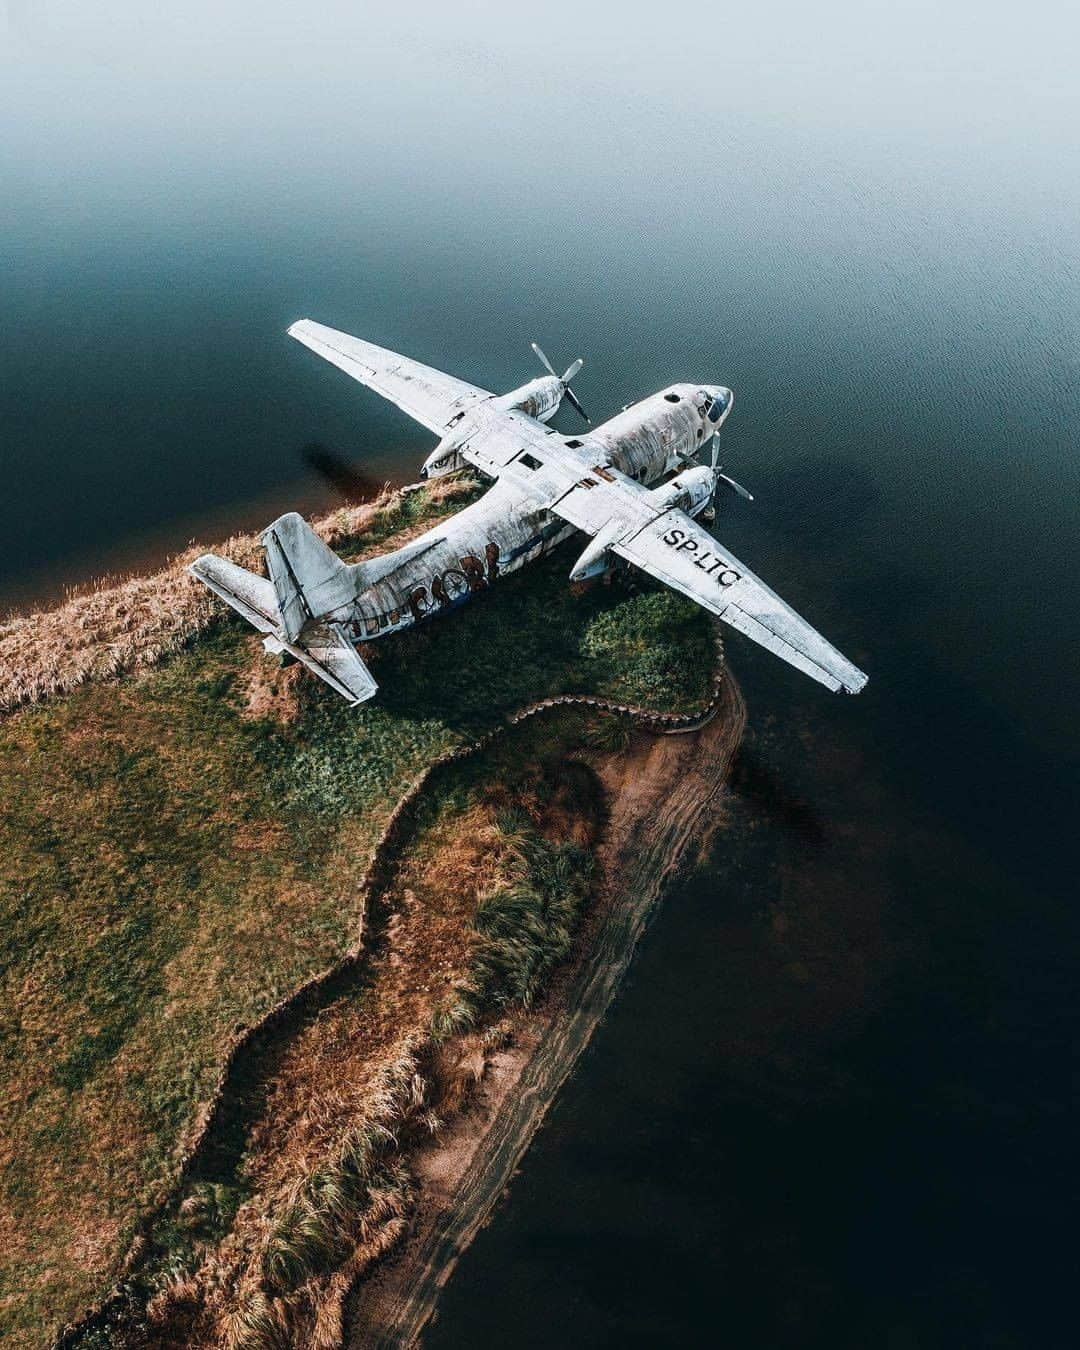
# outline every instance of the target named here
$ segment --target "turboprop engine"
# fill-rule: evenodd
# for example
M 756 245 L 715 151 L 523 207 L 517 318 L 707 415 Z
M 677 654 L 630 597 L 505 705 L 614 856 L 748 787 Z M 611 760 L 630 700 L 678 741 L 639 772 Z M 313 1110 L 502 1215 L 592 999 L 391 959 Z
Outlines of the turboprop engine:
M 716 475 L 713 469 L 705 466 L 699 466 L 682 471 L 674 478 L 649 491 L 649 498 L 660 511 L 675 508 L 683 510 L 692 517 L 696 516 L 711 502 L 716 486 Z
M 683 471 L 673 479 L 650 491 L 648 497 L 659 513 L 672 509 L 681 509 L 694 518 L 711 503 L 717 479 L 710 467 L 699 466 Z M 615 518 L 595 535 L 571 569 L 570 578 L 572 582 L 586 581 L 603 574 L 609 567 L 608 552 L 614 544 L 627 535 L 628 529 L 626 521 Z
M 532 348 L 549 373 L 477 406 L 504 412 L 518 412 L 543 423 L 549 422 L 565 396 L 591 427 L 591 422 L 583 407 L 570 387 L 570 383 L 582 369 L 584 362 L 578 357 L 560 378 L 541 349 L 534 341 Z M 426 460 L 420 472 L 426 478 L 441 476 L 461 466 L 458 449 L 475 430 L 475 423 L 466 415 L 446 434 Z

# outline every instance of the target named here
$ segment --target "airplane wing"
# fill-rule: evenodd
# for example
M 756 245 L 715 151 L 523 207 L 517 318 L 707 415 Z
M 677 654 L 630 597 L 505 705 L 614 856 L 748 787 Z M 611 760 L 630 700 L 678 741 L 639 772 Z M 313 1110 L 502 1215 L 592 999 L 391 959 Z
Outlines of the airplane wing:
M 722 620 L 833 691 L 860 692 L 869 678 L 845 657 L 773 591 L 683 511 L 671 510 L 658 517 L 631 538 L 612 544 L 613 551 L 709 610 Z
M 491 393 L 401 355 L 304 318 L 287 329 L 289 334 L 360 382 L 394 403 L 411 417 L 441 438 L 453 421 L 476 404 L 494 397 Z
M 684 595 L 832 691 L 860 692 L 869 678 L 686 513 L 678 509 L 650 510 L 647 494 L 631 494 L 594 482 L 587 492 L 580 484 L 549 506 L 553 512 L 594 536 L 602 534 L 607 548 Z

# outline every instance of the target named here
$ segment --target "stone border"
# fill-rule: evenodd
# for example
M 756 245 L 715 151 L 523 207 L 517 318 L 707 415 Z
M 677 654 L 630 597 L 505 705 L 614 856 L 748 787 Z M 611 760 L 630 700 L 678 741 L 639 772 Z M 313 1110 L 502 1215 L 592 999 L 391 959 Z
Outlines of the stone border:
M 315 974 L 274 1004 L 257 1022 L 238 1030 L 229 1044 L 215 1086 L 195 1122 L 193 1134 L 180 1157 L 173 1182 L 151 1211 L 136 1221 L 135 1232 L 112 1289 L 74 1321 L 63 1326 L 51 1342 L 51 1350 L 74 1350 L 82 1336 L 96 1329 L 106 1329 L 114 1314 L 122 1312 L 127 1301 L 126 1280 L 135 1270 L 147 1244 L 151 1227 L 197 1166 L 217 1126 L 238 1058 L 254 1043 L 274 1032 L 333 981 L 357 966 L 363 953 L 363 913 L 355 941 L 333 965 Z M 539 700 L 508 715 L 505 722 L 466 744 L 457 745 L 442 753 L 414 778 L 393 809 L 377 842 L 373 845 L 357 891 L 365 897 L 364 914 L 371 898 L 388 884 L 397 848 L 414 822 L 418 801 L 435 776 L 445 769 L 483 751 L 515 725 L 554 709 L 576 705 L 625 716 L 644 729 L 659 734 L 683 734 L 700 729 L 714 718 L 720 706 L 724 677 L 724 649 L 719 623 L 714 634 L 716 661 L 710 698 L 703 713 L 673 714 L 616 702 L 601 696 L 569 694 Z
M 711 721 L 719 707 L 723 676 L 724 649 L 719 625 L 715 625 L 714 636 L 716 662 L 710 696 L 704 712 L 689 714 L 665 713 L 635 705 L 620 704 L 600 696 L 569 694 L 551 697 L 529 705 L 509 716 L 508 724 L 513 725 L 550 708 L 565 706 L 585 706 L 608 712 L 627 716 L 643 727 L 661 734 L 682 734 L 700 729 Z

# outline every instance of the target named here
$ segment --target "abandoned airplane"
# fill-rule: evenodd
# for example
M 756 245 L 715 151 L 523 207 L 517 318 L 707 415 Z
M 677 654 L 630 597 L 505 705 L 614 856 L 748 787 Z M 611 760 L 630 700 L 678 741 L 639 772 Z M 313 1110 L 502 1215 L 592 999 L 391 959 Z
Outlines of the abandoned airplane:
M 732 408 L 733 392 L 722 386 L 676 383 L 579 436 L 563 436 L 546 426 L 565 396 L 588 422 L 569 384 L 583 364 L 577 359 L 560 378 L 536 344 L 532 345 L 548 374 L 499 396 L 380 347 L 306 319 L 291 326 L 289 334 L 395 404 L 441 439 L 422 467 L 427 478 L 448 473 L 468 464 L 494 483 L 482 498 L 394 552 L 352 565 L 344 563 L 295 512 L 280 516 L 262 534 L 269 580 L 209 553 L 191 563 L 192 573 L 263 633 L 267 652 L 291 654 L 354 705 L 373 697 L 378 687 L 357 650 L 357 643 L 385 636 L 456 605 L 580 531 L 592 538 L 569 573 L 574 582 L 601 575 L 620 558 L 654 576 L 833 691 L 860 692 L 868 678 L 694 520 L 709 509 L 719 484 L 750 496 L 719 470 L 716 435 Z M 694 462 L 706 444 L 711 444 L 709 467 Z

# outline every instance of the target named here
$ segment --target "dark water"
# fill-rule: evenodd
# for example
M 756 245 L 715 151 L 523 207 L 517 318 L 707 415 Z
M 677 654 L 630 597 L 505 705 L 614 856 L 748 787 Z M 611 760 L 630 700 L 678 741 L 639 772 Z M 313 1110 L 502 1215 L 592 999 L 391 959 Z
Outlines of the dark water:
M 5 261 L 0 428 L 6 503 L 0 604 L 58 594 L 66 582 L 299 506 L 314 509 L 362 482 L 411 478 L 431 440 L 282 335 L 305 313 L 502 389 L 530 377 L 533 336 L 558 360 L 589 359 L 575 387 L 597 419 L 674 378 L 722 379 L 739 400 L 725 432 L 725 464 L 758 498 L 725 505 L 717 533 L 871 673 L 859 700 L 833 698 L 732 638 L 731 661 L 748 695 L 752 724 L 730 817 L 708 862 L 662 906 L 618 1003 L 556 1107 L 511 1192 L 449 1286 L 430 1345 L 1027 1347 L 1072 1344 L 1076 830 L 1080 205 L 1075 27 L 1065 6 L 756 7 L 753 18 L 684 5 L 580 13 L 555 6 L 515 20 L 484 4 L 453 20 L 420 8 L 397 20 L 361 6 L 313 19 L 275 4 L 223 17 L 198 3 L 151 20 L 116 2 L 89 16 L 61 3 L 10 7 L 0 86 L 0 243 Z

